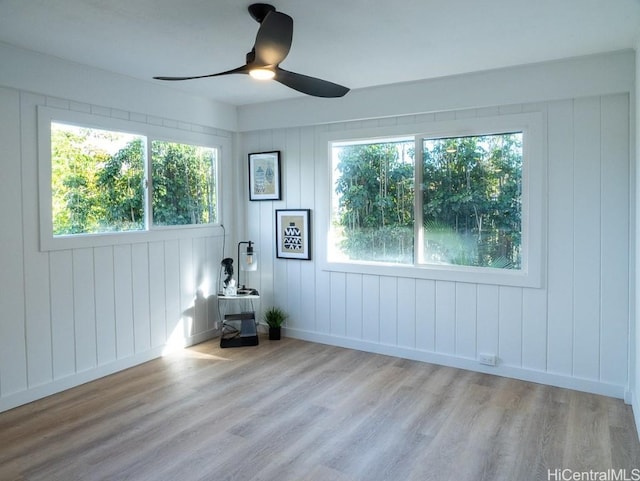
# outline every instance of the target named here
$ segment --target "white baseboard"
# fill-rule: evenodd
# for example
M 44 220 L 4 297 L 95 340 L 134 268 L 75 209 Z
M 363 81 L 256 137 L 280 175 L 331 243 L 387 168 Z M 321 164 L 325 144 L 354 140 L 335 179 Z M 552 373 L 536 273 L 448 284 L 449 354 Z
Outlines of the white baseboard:
M 167 352 L 167 346 L 159 346 L 132 356 L 114 361 L 89 370 L 77 373 L 40 385 L 31 387 L 25 390 L 0 398 L 0 413 L 14 408 L 86 383 L 135 366 L 160 357 Z M 219 330 L 211 330 L 189 337 L 181 339 L 178 347 L 185 347 L 200 343 L 219 335 Z
M 518 367 L 500 365 L 493 367 L 479 364 L 476 359 L 472 359 L 402 347 L 294 329 L 288 328 L 284 329 L 284 336 L 325 344 L 441 365 L 528 381 L 623 399 L 632 405 L 637 427 L 640 426 L 640 405 L 638 399 L 622 386 L 608 384 L 596 381 L 576 378 L 564 375 L 526 369 Z M 162 356 L 166 346 L 160 346 L 127 358 L 123 359 L 41 385 L 3 397 L 0 401 L 0 412 L 19 406 L 143 363 Z M 219 334 L 217 330 L 212 330 L 184 340 L 184 346 L 200 343 L 212 338 Z
M 288 337 L 341 347 L 425 362 L 506 377 L 580 391 L 603 395 L 621 399 L 625 399 L 625 387 L 592 380 L 577 378 L 565 375 L 504 365 L 490 366 L 479 364 L 477 360 L 410 348 L 396 346 L 296 329 L 286 328 L 283 334 Z
M 137 365 L 144 363 L 161 356 L 163 347 L 157 347 L 144 352 L 97 367 L 93 369 L 73 374 L 42 385 L 37 386 L 7 396 L 0 399 L 0 412 L 8 410 L 16 407 L 63 391 Z

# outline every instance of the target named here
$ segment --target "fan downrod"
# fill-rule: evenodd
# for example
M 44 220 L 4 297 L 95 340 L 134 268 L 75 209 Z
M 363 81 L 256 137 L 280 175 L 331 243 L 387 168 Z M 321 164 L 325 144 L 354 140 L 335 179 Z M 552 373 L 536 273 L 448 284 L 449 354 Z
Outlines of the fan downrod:
M 276 10 L 275 7 L 269 4 L 261 3 L 256 3 L 249 6 L 248 10 L 253 19 L 260 23 L 261 23 L 267 15 L 269 13 Z

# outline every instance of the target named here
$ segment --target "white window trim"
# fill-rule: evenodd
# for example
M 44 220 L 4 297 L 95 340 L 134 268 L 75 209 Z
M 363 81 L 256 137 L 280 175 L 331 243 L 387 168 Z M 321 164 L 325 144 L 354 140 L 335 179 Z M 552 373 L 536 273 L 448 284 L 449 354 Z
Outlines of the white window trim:
M 222 222 L 221 214 L 222 210 L 221 201 L 222 197 L 221 172 L 223 160 L 231 151 L 231 142 L 228 138 L 196 132 L 171 128 L 128 120 L 42 106 L 37 106 L 38 132 L 38 164 L 40 251 L 46 251 L 94 247 L 174 239 L 213 236 Z M 214 224 L 207 224 L 172 226 L 144 226 L 147 230 L 58 236 L 53 236 L 53 220 L 51 200 L 51 122 L 68 123 L 84 127 L 119 131 L 146 136 L 148 141 L 157 140 L 181 143 L 185 143 L 218 149 L 217 182 L 218 195 L 217 214 L 218 223 Z M 150 199 L 145 188 L 145 209 L 150 208 Z
M 370 129 L 324 132 L 318 135 L 316 156 L 327 163 L 323 178 L 319 180 L 321 201 L 317 205 L 326 205 L 316 217 L 321 228 L 316 228 L 319 264 L 322 269 L 327 271 L 474 283 L 538 288 L 543 287 L 546 246 L 546 144 L 544 136 L 544 118 L 542 112 L 533 112 L 489 117 L 477 117 L 409 125 L 380 127 Z M 328 247 L 332 207 L 331 142 L 371 140 L 393 137 L 415 136 L 423 138 L 467 136 L 506 132 L 523 131 L 522 212 L 522 268 L 517 270 L 459 266 L 424 265 L 415 263 L 411 265 L 355 261 L 347 262 L 329 262 L 328 257 Z M 416 150 L 416 160 L 419 154 Z

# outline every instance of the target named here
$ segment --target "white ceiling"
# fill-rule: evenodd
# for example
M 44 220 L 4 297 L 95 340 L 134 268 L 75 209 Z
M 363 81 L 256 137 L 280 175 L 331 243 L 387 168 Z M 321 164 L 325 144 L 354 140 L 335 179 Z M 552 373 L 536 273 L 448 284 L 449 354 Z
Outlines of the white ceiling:
M 282 68 L 321 78 L 356 89 L 611 51 L 635 47 L 640 33 L 640 0 L 274 0 L 273 6 L 294 18 L 293 46 Z M 259 25 L 250 16 L 246 8 L 252 1 L 226 0 L 0 0 L 0 41 L 151 82 L 154 75 L 181 76 L 213 73 L 241 66 L 253 44 Z M 171 83 L 170 87 L 191 92 L 231 104 L 240 105 L 303 96 L 275 82 L 259 82 L 243 74 L 222 77 Z

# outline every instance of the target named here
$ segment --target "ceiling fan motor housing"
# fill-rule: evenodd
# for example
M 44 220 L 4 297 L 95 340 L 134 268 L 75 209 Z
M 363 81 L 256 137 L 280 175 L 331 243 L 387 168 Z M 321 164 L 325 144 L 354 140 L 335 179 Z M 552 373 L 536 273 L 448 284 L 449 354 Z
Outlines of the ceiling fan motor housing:
M 267 14 L 271 12 L 276 10 L 275 7 L 269 4 L 261 3 L 256 3 L 249 6 L 248 10 L 250 14 L 257 22 L 262 23 Z

